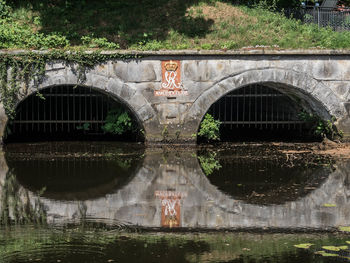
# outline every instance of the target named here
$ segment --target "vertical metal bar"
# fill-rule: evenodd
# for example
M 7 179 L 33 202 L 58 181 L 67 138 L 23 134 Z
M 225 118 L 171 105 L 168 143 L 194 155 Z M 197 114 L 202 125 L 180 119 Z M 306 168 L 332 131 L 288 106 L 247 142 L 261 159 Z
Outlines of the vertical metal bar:
M 99 115 L 98 104 L 99 96 L 101 95 L 96 93 L 96 100 L 95 98 L 96 104 L 96 120 L 100 120 Z M 99 123 L 96 123 L 96 132 L 98 132 L 98 127 Z
M 30 100 L 27 98 L 26 102 L 25 100 L 26 108 L 26 118 L 25 116 L 26 121 L 29 121 L 28 120 L 29 114 L 29 104 Z M 25 129 L 27 133 L 28 131 L 28 127 L 29 129 L 28 124 L 28 122 L 26 124 L 25 127 L 26 127 Z
M 78 91 L 79 97 L 79 102 L 78 106 L 79 112 L 79 124 L 82 120 L 82 98 L 83 94 L 82 91 L 78 86 L 77 89 L 79 88 L 79 93 Z
M 55 90 L 55 98 L 54 96 L 55 104 L 55 123 L 56 121 L 55 126 L 55 131 L 57 134 L 58 130 L 58 122 L 57 124 L 58 116 L 58 87 L 56 87 Z
M 36 98 L 37 104 L 37 111 L 38 115 L 37 113 L 38 119 L 36 120 L 40 120 L 40 100 L 42 100 L 38 97 Z M 40 124 L 41 123 L 37 122 L 37 131 L 40 132 Z
M 90 96 L 89 94 L 90 98 L 90 119 L 88 120 L 93 120 L 92 107 L 92 103 L 93 105 L 92 100 L 93 100 L 92 95 L 92 90 L 90 86 Z M 93 125 L 91 123 L 91 129 Z
M 237 123 L 236 124 L 237 129 L 239 125 L 238 126 L 239 116 L 239 103 L 240 97 L 238 96 L 236 96 L 240 94 L 240 90 L 236 91 L 235 92 L 235 93 L 237 101 L 237 106 L 236 119 Z
M 287 104 L 283 103 L 282 114 L 282 118 L 284 122 L 285 120 L 285 105 Z M 282 126 L 283 130 L 285 128 L 285 124 L 283 122 Z M 283 96 L 283 102 L 284 100 L 285 96 L 284 98 Z
M 34 98 L 34 94 L 30 95 L 30 97 L 32 99 L 30 99 L 32 103 L 31 102 L 32 109 L 31 113 L 32 127 L 32 133 L 34 130 L 34 113 L 35 115 L 34 108 L 34 102 L 35 104 Z
M 224 115 L 224 121 L 226 122 L 227 121 L 226 116 L 227 107 L 226 102 L 227 104 L 226 97 L 225 95 L 224 98 L 224 112 L 225 110 Z M 225 124 L 224 124 L 225 126 L 227 125 Z
M 288 111 L 288 130 L 290 130 L 290 111 Z
M 280 102 L 280 94 L 276 95 L 276 107 L 277 115 L 276 113 L 277 125 L 277 130 L 279 127 L 279 113 L 281 105 Z
M 46 105 L 46 100 L 44 100 L 40 99 L 43 105 L 43 120 L 46 121 L 46 109 L 47 103 Z M 44 122 L 43 125 L 43 130 L 45 134 L 46 132 L 46 122 Z M 43 95 L 44 97 L 44 93 L 43 91 Z
M 274 97 L 275 99 L 274 95 L 275 91 L 271 89 L 271 119 L 272 123 L 270 128 L 273 129 L 273 127 L 274 123 L 273 125 L 274 117 L 274 109 L 273 105 L 274 107 L 273 101 L 274 103 Z
M 219 103 L 218 108 L 219 108 L 218 111 L 218 119 L 221 120 L 221 108 L 222 98 L 218 100 L 218 105 Z
M 64 88 L 65 87 L 61 86 L 61 95 L 60 93 L 61 101 L 61 110 L 62 116 L 61 121 L 62 119 L 61 126 L 61 132 L 64 132 L 64 102 L 63 104 L 64 98 L 63 96 L 64 92 Z
M 52 87 L 50 87 L 49 92 L 49 96 L 50 94 L 49 99 L 49 119 L 50 123 L 49 124 L 49 129 L 51 135 L 52 132 L 52 121 L 51 123 L 52 117 L 52 94 L 53 96 L 52 91 Z
M 230 118 L 231 124 L 230 125 L 230 129 L 232 129 L 233 114 L 233 96 L 231 96 L 230 99 L 230 104 L 231 102 L 230 107 Z
M 84 93 L 85 103 L 84 107 L 85 105 L 85 121 L 87 121 L 87 88 L 84 88 Z
M 73 102 L 73 122 L 74 120 L 72 130 L 74 131 L 76 126 L 76 122 L 75 124 L 76 118 L 76 105 L 75 101 L 76 99 L 76 95 L 75 90 L 76 92 L 76 87 L 71 88 L 73 89 L 73 97 L 72 95 Z
M 260 105 L 260 129 L 264 128 L 263 127 L 263 105 L 262 107 L 263 103 L 263 86 L 260 86 L 259 84 L 260 94 L 260 100 L 261 104 Z
M 245 113 L 246 100 L 245 102 L 246 98 L 246 89 L 244 86 L 243 91 L 243 116 L 242 114 L 243 118 L 243 127 L 245 127 L 245 120 L 246 122 Z
M 249 113 L 248 119 L 249 123 L 248 127 L 250 128 L 251 116 L 251 107 L 252 91 L 252 86 L 249 86 L 249 93 L 248 102 L 249 100 L 248 105 L 249 109 L 248 110 L 248 115 Z
M 101 99 L 101 120 L 103 121 L 105 120 L 104 115 L 104 103 L 105 95 L 102 94 Z M 99 127 L 100 132 L 101 130 L 101 126 L 104 124 L 100 124 Z
M 265 109 L 266 111 L 265 113 L 266 117 L 265 115 L 266 119 L 265 118 L 266 123 L 265 127 L 267 130 L 268 126 L 268 122 L 267 124 L 268 120 L 268 101 L 269 89 L 268 91 L 267 87 L 265 87 L 266 95 L 266 105 Z
M 66 87 L 67 89 L 66 94 L 68 95 L 66 96 L 65 96 L 67 103 L 67 121 L 68 119 L 67 126 L 67 130 L 69 134 L 70 130 L 70 122 L 69 124 L 70 118 L 70 89 L 71 89 L 70 87 Z
M 258 106 L 257 101 L 258 100 L 257 95 L 257 86 L 255 83 L 254 87 L 254 91 L 255 103 L 255 121 L 254 119 L 255 123 L 255 128 L 257 128 L 257 118 L 258 108 L 257 110 Z

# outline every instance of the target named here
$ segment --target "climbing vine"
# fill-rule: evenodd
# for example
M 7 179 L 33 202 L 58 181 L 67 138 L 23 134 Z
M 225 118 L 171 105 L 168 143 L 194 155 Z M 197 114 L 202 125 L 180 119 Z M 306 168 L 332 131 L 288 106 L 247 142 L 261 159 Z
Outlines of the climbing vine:
M 140 58 L 140 55 L 136 54 L 129 54 L 111 53 L 107 54 L 100 51 L 87 52 L 83 51 L 75 51 L 54 50 L 46 52 L 34 52 L 4 53 L 0 54 L 0 100 L 3 104 L 6 115 L 12 120 L 15 116 L 15 110 L 19 97 L 27 94 L 29 83 L 34 82 L 34 87 L 38 87 L 40 83 L 44 80 L 45 74 L 45 68 L 47 63 L 55 61 L 62 61 L 66 64 L 76 65 L 75 69 L 77 77 L 77 85 L 85 83 L 86 77 L 86 72 L 97 65 L 112 59 L 123 59 Z M 39 90 L 37 90 L 39 97 L 40 95 Z

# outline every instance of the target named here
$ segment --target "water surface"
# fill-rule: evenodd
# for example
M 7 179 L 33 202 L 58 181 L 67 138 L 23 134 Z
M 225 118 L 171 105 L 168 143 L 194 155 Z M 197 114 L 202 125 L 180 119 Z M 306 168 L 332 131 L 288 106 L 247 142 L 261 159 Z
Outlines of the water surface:
M 224 147 L 170 148 L 145 148 L 140 144 L 104 143 L 62 143 L 8 144 L 1 155 L 0 184 L 0 221 L 0 254 L 5 262 L 114 262 L 137 261 L 142 258 L 147 262 L 328 262 L 348 260 L 349 253 L 345 248 L 334 257 L 323 257 L 314 253 L 326 245 L 345 246 L 350 239 L 346 232 L 338 232 L 338 226 L 350 226 L 350 161 L 323 155 L 315 155 L 306 145 L 228 145 Z M 311 249 L 297 249 L 294 245 L 309 242 L 315 244 Z

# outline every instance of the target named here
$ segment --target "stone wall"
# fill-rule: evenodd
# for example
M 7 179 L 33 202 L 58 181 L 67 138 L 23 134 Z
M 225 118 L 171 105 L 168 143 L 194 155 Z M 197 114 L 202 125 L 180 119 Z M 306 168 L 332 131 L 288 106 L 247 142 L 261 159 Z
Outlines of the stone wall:
M 195 139 L 192 135 L 196 133 L 201 120 L 211 105 L 224 95 L 236 89 L 252 84 L 259 83 L 276 88 L 280 91 L 292 96 L 297 97 L 303 106 L 316 112 L 324 118 L 328 119 L 332 116 L 336 117 L 338 127 L 343 130 L 346 137 L 350 136 L 350 122 L 349 118 L 350 104 L 350 53 L 339 51 L 273 51 L 267 52 L 261 49 L 260 51 L 220 52 L 198 52 L 194 51 L 148 52 L 143 53 L 144 57 L 140 59 L 122 60 L 115 60 L 99 65 L 87 72 L 84 86 L 91 87 L 110 94 L 130 108 L 144 128 L 147 142 L 180 142 L 195 143 Z M 47 64 L 45 80 L 39 84 L 32 82 L 28 91 L 23 89 L 20 102 L 37 89 L 60 85 L 77 85 L 76 65 L 68 65 L 58 61 Z M 162 96 L 156 95 L 165 81 L 162 69 L 162 61 L 179 61 L 179 72 L 181 84 L 179 92 Z M 1 106 L 0 111 L 0 136 L 3 135 L 7 119 Z

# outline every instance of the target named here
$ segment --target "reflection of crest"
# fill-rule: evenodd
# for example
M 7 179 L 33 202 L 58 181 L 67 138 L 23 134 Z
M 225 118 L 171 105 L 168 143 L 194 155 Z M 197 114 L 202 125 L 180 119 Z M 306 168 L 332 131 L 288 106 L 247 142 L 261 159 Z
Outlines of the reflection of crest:
M 186 193 L 177 192 L 173 191 L 155 191 L 155 196 L 161 199 L 161 226 L 164 227 L 179 227 L 181 222 L 181 198 L 185 197 Z
M 177 215 L 175 207 L 176 204 L 180 205 L 180 203 L 179 199 L 176 200 L 172 199 L 163 199 L 162 202 L 162 206 L 166 207 L 165 208 L 165 212 L 164 210 L 165 216 L 175 216 Z

